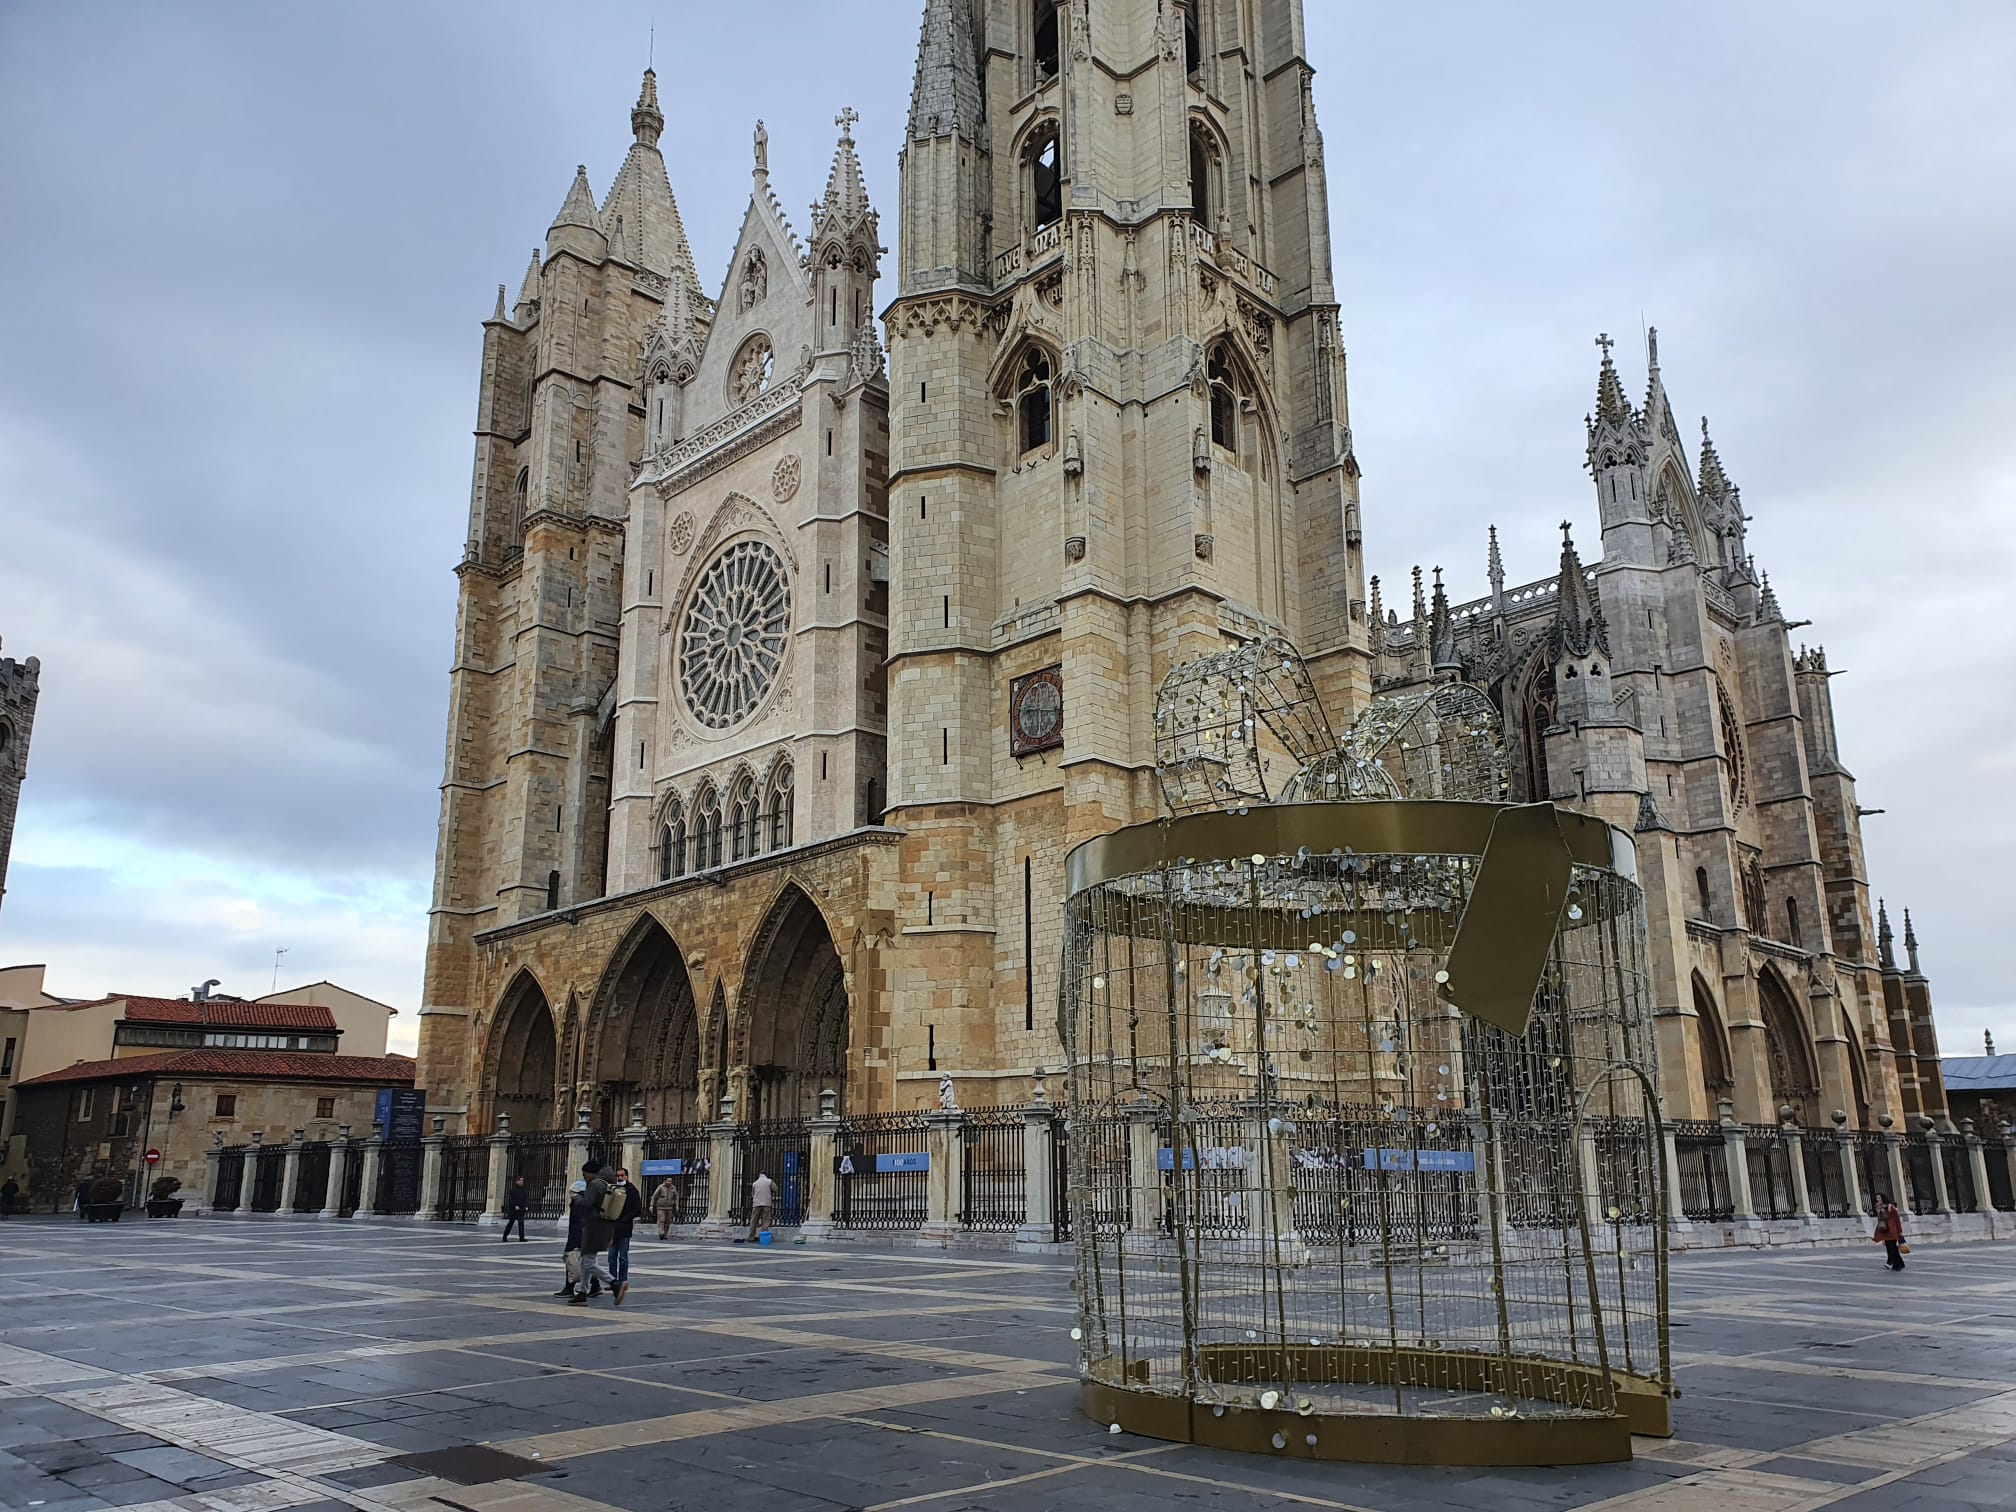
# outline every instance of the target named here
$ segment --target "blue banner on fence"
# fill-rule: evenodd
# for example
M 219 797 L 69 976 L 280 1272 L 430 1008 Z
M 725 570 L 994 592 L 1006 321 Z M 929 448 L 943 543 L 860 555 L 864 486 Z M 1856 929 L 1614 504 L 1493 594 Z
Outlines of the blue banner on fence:
M 1475 1155 L 1468 1151 L 1389 1149 L 1368 1149 L 1364 1150 L 1364 1163 L 1367 1170 L 1435 1172 L 1471 1174 L 1475 1168 Z
M 922 1172 L 929 1170 L 930 1160 L 928 1152 L 899 1152 L 895 1153 L 880 1153 L 875 1156 L 875 1168 L 878 1173 Z
M 664 1176 L 676 1176 L 685 1174 L 685 1161 L 680 1158 L 666 1158 L 664 1159 L 647 1159 L 642 1161 L 639 1168 L 640 1174 L 645 1177 Z
M 1208 1170 L 1233 1170 L 1244 1169 L 1246 1151 L 1241 1147 L 1207 1147 L 1201 1151 L 1203 1167 Z M 1175 1151 L 1168 1146 L 1157 1150 L 1157 1168 L 1163 1172 L 1172 1172 L 1175 1168 Z M 1200 1152 L 1193 1147 L 1186 1147 L 1183 1152 L 1183 1169 L 1193 1171 L 1198 1168 Z

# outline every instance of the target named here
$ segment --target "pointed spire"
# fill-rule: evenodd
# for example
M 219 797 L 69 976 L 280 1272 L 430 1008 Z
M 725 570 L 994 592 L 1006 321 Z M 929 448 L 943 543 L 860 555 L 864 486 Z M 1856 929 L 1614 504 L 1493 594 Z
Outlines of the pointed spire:
M 535 246 L 532 250 L 530 260 L 514 306 L 514 318 L 522 322 L 537 312 L 539 302 L 542 264 L 541 249 Z
M 1730 485 L 1709 432 L 1707 416 L 1701 418 L 1701 449 L 1698 471 L 1697 492 L 1704 500 L 1725 498 L 1729 493 Z
M 507 319 L 506 295 L 506 284 L 500 283 L 497 287 L 497 293 L 494 311 L 491 319 L 497 321 L 503 321 Z
M 1431 662 L 1436 669 L 1460 669 L 1450 608 L 1442 580 L 1442 571 L 1439 566 L 1434 569 L 1430 626 Z
M 564 227 L 581 227 L 601 233 L 601 225 L 593 194 L 584 165 L 577 165 L 577 172 L 560 209 L 548 231 Z
M 1494 599 L 1502 595 L 1505 575 L 1495 524 L 1488 527 L 1487 575 L 1492 587 Z
M 977 139 L 982 115 L 982 95 L 970 0 L 927 0 L 921 27 L 908 134 L 914 141 L 948 134 Z
M 1607 629 L 1600 606 L 1590 588 L 1572 536 L 1570 522 L 1563 520 L 1563 540 L 1553 635 L 1555 656 L 1558 660 L 1563 654 L 1584 658 L 1596 650 L 1608 657 Z
M 870 205 L 851 129 L 860 116 L 850 108 L 845 108 L 834 119 L 841 130 L 822 201 L 812 207 L 812 236 L 815 241 L 832 232 L 844 234 L 866 219 L 872 226 L 875 216 Z
M 1915 935 L 1909 908 L 1904 911 L 1904 939 L 1907 955 L 1907 973 L 1914 976 L 1922 975 L 1918 952 L 1918 941 Z
M 1369 642 L 1371 650 L 1376 653 L 1383 649 L 1385 624 L 1381 592 L 1381 578 L 1375 574 L 1370 578 L 1369 625 Z
M 648 66 L 643 75 L 639 97 L 630 115 L 635 140 L 642 145 L 656 148 L 664 126 L 664 118 L 659 109 L 655 71 Z
M 1879 898 L 1878 923 L 1879 963 L 1885 971 L 1894 971 L 1896 967 L 1892 930 L 1887 915 L 1887 908 L 1883 900 Z
M 1596 423 L 1628 423 L 1633 417 L 1633 411 L 1625 394 L 1611 356 L 1612 339 L 1604 332 L 1596 338 L 1596 343 L 1602 351 L 1595 414 Z
M 1424 626 L 1427 618 L 1426 598 L 1424 592 L 1422 569 L 1417 565 L 1412 568 L 1413 604 L 1413 619 L 1417 627 Z
M 1760 624 L 1767 624 L 1782 621 L 1784 617 L 1770 583 L 1768 573 L 1764 573 L 1761 580 L 1761 590 L 1757 610 L 1757 619 Z

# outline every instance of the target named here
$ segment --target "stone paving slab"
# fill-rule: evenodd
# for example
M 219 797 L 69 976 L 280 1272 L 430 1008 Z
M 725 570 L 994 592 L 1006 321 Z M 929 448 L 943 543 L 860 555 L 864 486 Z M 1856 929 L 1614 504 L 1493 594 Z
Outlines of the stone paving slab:
M 1639 1441 L 1633 1463 L 1568 1470 L 1448 1470 L 1320 1465 L 1193 1449 L 1111 1434 L 1077 1412 L 1069 1266 L 1062 1258 L 844 1246 L 757 1250 L 720 1243 L 639 1241 L 628 1304 L 569 1309 L 550 1295 L 560 1276 L 557 1239 L 503 1245 L 480 1231 L 438 1225 L 225 1220 L 87 1227 L 35 1220 L 0 1236 L 0 1511 L 274 1512 L 343 1507 L 378 1512 L 593 1512 L 597 1509 L 789 1509 L 1337 1508 L 1347 1512 L 1580 1509 L 1808 1512 L 1837 1507 L 1936 1512 L 2016 1506 L 2016 1246 L 1919 1244 L 1902 1278 L 1857 1250 L 1700 1251 L 1675 1257 L 1676 1439 Z M 391 1463 L 400 1454 L 477 1444 L 534 1457 L 543 1468 L 511 1481 L 463 1487 Z

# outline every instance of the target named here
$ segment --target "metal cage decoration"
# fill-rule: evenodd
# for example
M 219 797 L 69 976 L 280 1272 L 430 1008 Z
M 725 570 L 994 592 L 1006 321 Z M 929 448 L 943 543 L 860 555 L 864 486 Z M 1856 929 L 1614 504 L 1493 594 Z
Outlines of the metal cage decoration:
M 1124 829 L 1083 844 L 1068 857 L 1063 1024 L 1070 1079 L 1071 1228 L 1076 1249 L 1082 1407 L 1097 1420 L 1154 1437 L 1318 1459 L 1482 1465 L 1586 1463 L 1629 1458 L 1631 1432 L 1669 1432 L 1665 1209 L 1641 899 L 1630 838 L 1595 819 L 1552 807 L 1442 798 L 1223 804 Z M 1375 766 L 1392 786 L 1460 794 L 1503 779 L 1495 719 L 1481 720 L 1471 688 L 1385 706 L 1337 751 Z M 1329 769 L 1320 753 L 1305 759 L 1296 791 Z M 1235 675 L 1224 684 L 1256 714 L 1264 705 Z M 1163 689 L 1181 698 L 1200 681 L 1182 668 Z M 1177 771 L 1164 789 L 1194 796 L 1191 772 Z

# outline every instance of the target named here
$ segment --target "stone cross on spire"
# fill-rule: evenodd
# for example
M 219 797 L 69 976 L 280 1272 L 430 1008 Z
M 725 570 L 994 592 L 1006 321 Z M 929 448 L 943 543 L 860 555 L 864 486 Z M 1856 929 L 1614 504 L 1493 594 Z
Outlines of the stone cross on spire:
M 1609 359 L 1611 351 L 1615 344 L 1614 340 L 1608 336 L 1607 332 L 1602 332 L 1595 339 L 1595 343 L 1603 352 L 1605 360 Z
M 840 127 L 843 139 L 851 141 L 851 126 L 862 117 L 851 107 L 844 107 L 835 118 L 835 124 Z

